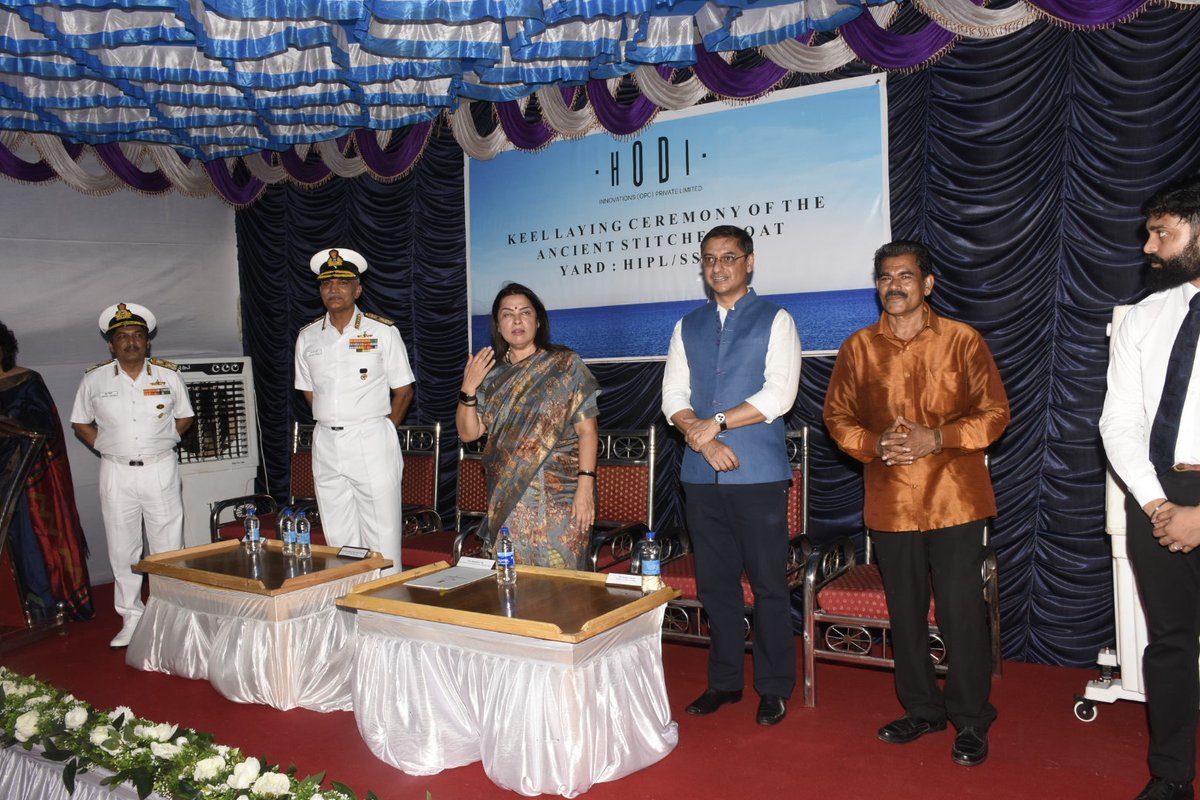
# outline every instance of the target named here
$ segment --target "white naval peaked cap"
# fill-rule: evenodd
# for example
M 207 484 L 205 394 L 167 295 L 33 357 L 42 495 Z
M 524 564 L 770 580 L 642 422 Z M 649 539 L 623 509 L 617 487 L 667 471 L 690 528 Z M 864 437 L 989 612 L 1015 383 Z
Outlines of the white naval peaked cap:
M 146 307 L 139 304 L 122 302 L 113 305 L 105 309 L 101 314 L 98 321 L 100 330 L 106 336 L 115 330 L 122 327 L 138 326 L 146 328 L 148 334 L 156 329 L 156 317 Z
M 368 270 L 367 261 L 356 251 L 344 248 L 330 248 L 316 253 L 310 260 L 310 268 L 320 281 L 333 278 L 358 279 L 360 275 Z

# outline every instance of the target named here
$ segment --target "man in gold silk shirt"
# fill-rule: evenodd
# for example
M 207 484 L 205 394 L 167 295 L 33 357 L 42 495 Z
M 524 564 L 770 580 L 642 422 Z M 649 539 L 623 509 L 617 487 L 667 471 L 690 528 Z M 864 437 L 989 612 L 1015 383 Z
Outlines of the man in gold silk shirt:
M 991 683 L 990 645 L 980 584 L 985 520 L 996 514 L 996 504 L 983 451 L 1002 434 L 1010 419 L 1007 397 L 992 356 L 982 336 L 970 326 L 935 314 L 926 301 L 934 286 L 931 254 L 921 243 L 901 240 L 884 245 L 875 254 L 875 281 L 883 313 L 879 322 L 853 333 L 842 345 L 830 380 L 823 414 L 828 430 L 841 449 L 864 464 L 865 498 L 864 516 L 884 582 L 893 633 L 896 689 L 905 715 L 878 730 L 880 740 L 900 745 L 945 728 L 948 719 L 957 729 L 951 757 L 962 766 L 977 766 L 988 757 L 987 731 L 997 712 L 989 702 Z M 951 661 L 944 692 L 939 689 L 928 647 L 927 623 L 931 578 L 938 620 Z

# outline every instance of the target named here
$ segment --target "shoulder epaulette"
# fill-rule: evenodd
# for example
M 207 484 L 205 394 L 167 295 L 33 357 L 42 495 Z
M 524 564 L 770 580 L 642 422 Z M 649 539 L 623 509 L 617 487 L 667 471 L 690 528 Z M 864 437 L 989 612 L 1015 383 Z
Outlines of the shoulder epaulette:
M 364 312 L 364 316 L 388 326 L 395 326 L 395 321 L 370 312 Z
M 151 364 L 173 370 L 178 371 L 178 365 L 170 361 L 159 358 L 153 357 L 149 359 Z
M 109 365 L 113 363 L 112 359 L 95 364 L 85 370 L 85 374 L 95 370 Z
M 303 325 L 300 330 L 302 331 L 324 320 L 325 315 L 323 315 Z

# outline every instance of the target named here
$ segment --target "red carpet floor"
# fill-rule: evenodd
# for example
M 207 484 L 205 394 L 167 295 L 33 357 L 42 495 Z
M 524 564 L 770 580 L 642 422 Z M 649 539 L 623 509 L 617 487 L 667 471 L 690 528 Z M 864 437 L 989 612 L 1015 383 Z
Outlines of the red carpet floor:
M 901 747 L 877 742 L 874 731 L 899 713 L 889 672 L 826 664 L 817 666 L 818 706 L 810 710 L 792 702 L 787 719 L 774 729 L 754 724 L 756 698 L 749 691 L 744 701 L 703 719 L 686 715 L 682 708 L 704 688 L 706 649 L 667 644 L 663 647 L 668 692 L 680 732 L 680 745 L 664 761 L 615 783 L 598 784 L 583 796 L 596 800 L 692 798 L 789 798 L 923 800 L 970 798 L 1133 798 L 1147 779 L 1145 764 L 1146 726 L 1143 705 L 1131 701 L 1099 706 L 1097 721 L 1081 724 L 1072 713 L 1073 698 L 1094 675 L 1091 671 L 1008 662 L 992 696 L 1001 716 L 992 729 L 990 759 L 972 770 L 952 764 L 949 755 L 953 734 L 949 730 Z M 324 771 L 364 796 L 371 789 L 383 800 L 444 800 L 518 797 L 492 784 L 477 764 L 426 777 L 410 777 L 375 759 L 360 738 L 351 713 L 282 712 L 266 707 L 234 704 L 217 694 L 208 683 L 135 670 L 125 665 L 124 654 L 106 646 L 119 627 L 111 607 L 111 586 L 97 587 L 98 618 L 69 626 L 67 631 L 0 656 L 0 664 L 68 689 L 99 708 L 129 705 L 141 716 L 212 732 L 219 741 L 280 764 L 296 763 L 300 775 Z

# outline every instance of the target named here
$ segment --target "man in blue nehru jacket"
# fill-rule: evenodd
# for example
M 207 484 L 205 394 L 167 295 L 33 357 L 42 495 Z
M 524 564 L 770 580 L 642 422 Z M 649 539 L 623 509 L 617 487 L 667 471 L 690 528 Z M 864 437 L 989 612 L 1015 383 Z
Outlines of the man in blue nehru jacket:
M 774 726 L 786 716 L 786 702 L 795 685 L 795 650 L 786 577 L 788 534 L 786 515 L 790 467 L 787 458 L 783 415 L 790 411 L 798 391 L 801 347 L 794 321 L 786 310 L 760 298 L 748 286 L 755 266 L 752 237 L 744 229 L 720 225 L 707 233 L 701 244 L 702 274 L 712 299 L 688 314 L 674 327 L 663 380 L 663 414 L 687 439 L 680 478 L 685 492 L 687 525 L 694 546 L 698 594 L 709 618 L 711 638 L 707 690 L 686 708 L 689 714 L 708 714 L 743 698 L 743 600 L 740 574 L 746 573 L 755 598 L 753 651 L 754 687 L 760 698 L 756 722 Z

